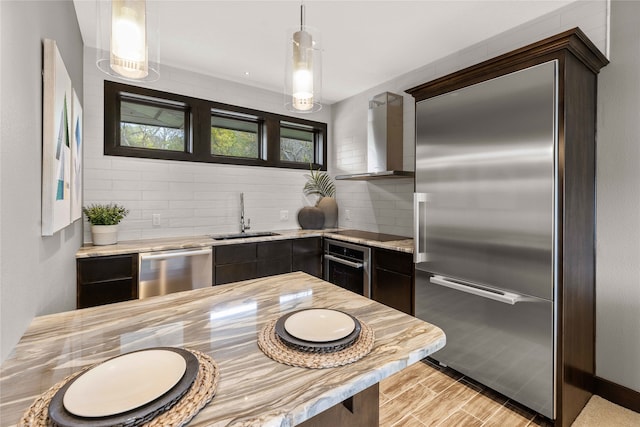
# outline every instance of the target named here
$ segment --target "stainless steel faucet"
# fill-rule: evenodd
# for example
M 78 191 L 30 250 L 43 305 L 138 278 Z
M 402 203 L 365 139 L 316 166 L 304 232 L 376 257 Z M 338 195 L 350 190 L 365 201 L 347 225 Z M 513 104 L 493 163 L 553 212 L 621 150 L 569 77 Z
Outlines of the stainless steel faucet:
M 250 219 L 247 219 L 247 223 L 245 225 L 244 212 L 244 193 L 240 193 L 240 232 L 243 233 L 251 228 L 250 225 Z

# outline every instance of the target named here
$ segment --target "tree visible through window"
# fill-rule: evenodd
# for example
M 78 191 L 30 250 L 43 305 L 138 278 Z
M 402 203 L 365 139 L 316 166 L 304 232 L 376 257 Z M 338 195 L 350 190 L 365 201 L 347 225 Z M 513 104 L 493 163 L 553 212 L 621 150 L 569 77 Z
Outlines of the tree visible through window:
M 314 149 L 314 139 L 315 135 L 312 127 L 297 125 L 292 123 L 282 122 L 280 130 L 280 160 L 291 162 L 296 162 L 309 164 L 315 162 Z
M 260 156 L 259 147 L 259 123 L 254 119 L 250 121 L 241 119 L 212 115 L 211 120 L 211 154 L 219 156 L 239 157 L 256 159 Z
M 129 123 L 121 123 L 121 145 L 133 147 L 157 149 L 177 151 L 184 151 L 184 131 L 181 129 L 175 129 L 163 127 L 151 126 L 147 126 Z
M 152 149 L 176 151 L 185 151 L 186 145 L 184 128 L 185 124 L 185 110 L 157 106 L 134 101 L 122 101 L 121 106 L 120 135 L 120 144 L 123 146 Z

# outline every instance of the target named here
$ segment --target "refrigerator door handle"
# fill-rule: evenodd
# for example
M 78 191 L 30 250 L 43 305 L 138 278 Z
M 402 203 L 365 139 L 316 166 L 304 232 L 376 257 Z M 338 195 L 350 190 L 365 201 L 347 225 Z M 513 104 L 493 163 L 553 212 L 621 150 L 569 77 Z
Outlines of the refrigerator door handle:
M 428 200 L 428 193 L 414 193 L 414 263 L 419 263 L 428 261 L 426 246 L 425 223 L 426 204 Z
M 472 286 L 456 282 L 438 275 L 430 277 L 430 282 L 439 285 L 463 292 L 504 303 L 512 305 L 525 300 L 524 296 L 509 292 L 490 290 L 486 290 L 476 286 Z

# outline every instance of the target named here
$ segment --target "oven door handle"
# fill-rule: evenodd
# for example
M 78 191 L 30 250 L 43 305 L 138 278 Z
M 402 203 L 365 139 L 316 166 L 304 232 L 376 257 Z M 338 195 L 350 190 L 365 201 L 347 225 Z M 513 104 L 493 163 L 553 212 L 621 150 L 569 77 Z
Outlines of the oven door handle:
M 325 254 L 324 256 L 325 258 L 335 262 L 343 264 L 354 268 L 361 269 L 365 266 L 363 265 L 365 264 L 361 263 L 354 262 L 347 260 L 328 254 Z

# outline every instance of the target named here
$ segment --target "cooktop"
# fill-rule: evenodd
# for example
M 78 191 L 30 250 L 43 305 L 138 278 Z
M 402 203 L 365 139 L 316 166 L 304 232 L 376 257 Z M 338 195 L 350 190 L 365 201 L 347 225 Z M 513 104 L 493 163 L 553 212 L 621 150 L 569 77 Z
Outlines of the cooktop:
M 408 237 L 373 232 L 357 230 L 348 229 L 346 230 L 340 230 L 331 233 L 333 234 L 337 234 L 351 237 L 364 239 L 374 241 L 382 242 L 408 239 Z

